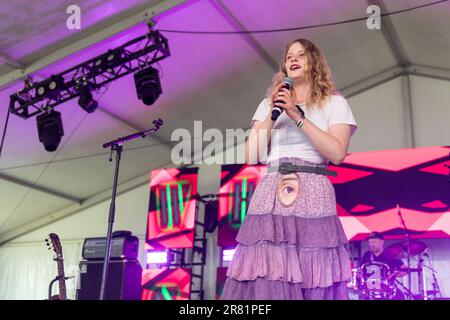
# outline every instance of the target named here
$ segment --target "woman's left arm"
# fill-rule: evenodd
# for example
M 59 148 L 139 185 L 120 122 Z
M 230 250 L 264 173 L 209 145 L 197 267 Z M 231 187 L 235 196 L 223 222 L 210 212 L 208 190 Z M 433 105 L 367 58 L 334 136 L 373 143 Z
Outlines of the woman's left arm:
M 334 164 L 337 165 L 341 164 L 345 158 L 348 150 L 351 133 L 351 126 L 348 124 L 341 123 L 334 124 L 329 127 L 328 132 L 325 132 L 308 119 L 303 119 L 303 124 L 299 130 L 302 130 L 322 156 L 323 156 Z M 286 89 L 282 89 L 277 95 L 276 98 L 284 102 L 276 104 L 283 108 L 289 117 L 295 122 L 299 120 L 301 116 L 294 103 L 292 95 L 290 91 Z
M 314 123 L 307 119 L 303 119 L 303 126 L 298 130 L 302 130 L 319 152 L 323 156 L 334 164 L 337 165 L 341 164 L 344 160 L 348 150 L 351 132 L 351 126 L 347 124 L 334 124 L 329 127 L 328 133 L 317 127 Z M 296 119 L 300 119 L 300 112 L 298 115 Z

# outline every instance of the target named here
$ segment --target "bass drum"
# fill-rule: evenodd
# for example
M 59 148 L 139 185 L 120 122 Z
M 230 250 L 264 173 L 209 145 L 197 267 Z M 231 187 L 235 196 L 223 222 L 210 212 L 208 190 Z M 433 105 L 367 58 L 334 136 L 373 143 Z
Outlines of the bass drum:
M 390 300 L 396 296 L 397 290 L 394 284 L 390 283 L 389 278 L 391 271 L 388 265 L 377 261 L 374 261 L 363 264 L 359 269 L 358 272 L 360 279 L 358 286 L 359 291 L 360 295 L 360 299 L 367 300 Z

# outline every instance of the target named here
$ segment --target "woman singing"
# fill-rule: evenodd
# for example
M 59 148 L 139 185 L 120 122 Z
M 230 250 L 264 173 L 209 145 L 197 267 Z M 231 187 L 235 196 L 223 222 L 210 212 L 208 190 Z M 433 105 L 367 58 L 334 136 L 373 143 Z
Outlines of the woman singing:
M 345 246 L 348 241 L 336 212 L 335 190 L 327 176 L 337 174 L 327 169 L 329 160 L 336 165 L 342 163 L 348 150 L 350 138 L 358 127 L 346 99 L 335 93 L 330 71 L 324 56 L 318 47 L 306 39 L 298 39 L 291 42 L 286 48 L 279 71 L 275 76 L 273 85 L 268 91 L 267 97 L 260 103 L 252 119 L 251 132 L 245 147 L 247 164 L 261 161 L 258 140 L 270 141 L 270 151 L 267 160 L 268 173 L 262 177 L 252 197 L 246 217 L 236 238 L 238 245 L 227 271 L 228 276 L 220 299 L 295 299 L 322 300 L 347 299 L 347 281 L 351 278 L 350 260 Z M 282 112 L 274 122 L 271 117 L 274 105 L 280 107 Z M 287 81 L 293 82 L 289 90 L 282 83 Z

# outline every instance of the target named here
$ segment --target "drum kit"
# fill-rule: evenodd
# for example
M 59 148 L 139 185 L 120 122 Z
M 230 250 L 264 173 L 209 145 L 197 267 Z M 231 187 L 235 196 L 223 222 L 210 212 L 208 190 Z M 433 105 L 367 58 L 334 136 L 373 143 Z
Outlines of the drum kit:
M 352 269 L 352 278 L 348 285 L 350 299 L 355 300 L 426 300 L 436 298 L 440 295 L 439 287 L 435 275 L 436 271 L 429 264 L 425 266 L 423 257 L 427 257 L 428 261 L 427 246 L 424 242 L 416 240 L 412 240 L 405 242 L 397 242 L 384 249 L 383 255 L 390 259 L 402 259 L 407 254 L 417 262 L 415 268 L 399 268 L 394 270 L 384 263 L 377 261 L 373 261 L 365 263 L 358 267 Z M 410 281 L 406 287 L 402 282 L 397 279 L 397 276 L 406 275 L 410 278 L 412 273 L 417 273 L 417 284 L 418 294 L 412 293 Z M 423 268 L 430 270 L 433 275 L 433 290 L 424 292 L 424 279 Z

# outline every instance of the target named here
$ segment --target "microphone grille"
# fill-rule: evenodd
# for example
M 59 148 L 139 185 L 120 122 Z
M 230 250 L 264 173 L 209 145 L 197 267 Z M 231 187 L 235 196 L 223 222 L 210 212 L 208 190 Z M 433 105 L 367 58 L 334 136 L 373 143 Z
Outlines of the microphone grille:
M 288 84 L 291 88 L 292 86 L 293 82 L 292 78 L 288 77 L 285 77 L 283 81 L 283 83 Z

